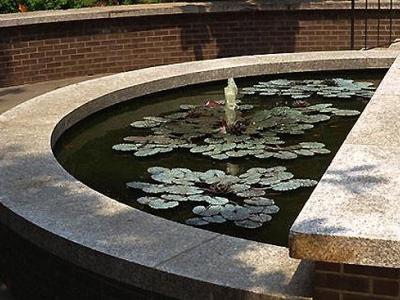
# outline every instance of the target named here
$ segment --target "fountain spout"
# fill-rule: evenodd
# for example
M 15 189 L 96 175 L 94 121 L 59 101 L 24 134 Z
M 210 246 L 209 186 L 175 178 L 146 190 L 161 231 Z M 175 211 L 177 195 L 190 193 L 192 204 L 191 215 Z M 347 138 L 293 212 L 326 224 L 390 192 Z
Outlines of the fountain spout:
M 225 104 L 224 108 L 225 112 L 225 120 L 226 124 L 228 127 L 234 125 L 236 121 L 236 114 L 235 110 L 236 106 L 236 100 L 238 92 L 238 89 L 236 84 L 233 78 L 229 78 L 228 81 L 228 85 L 224 88 L 225 100 Z

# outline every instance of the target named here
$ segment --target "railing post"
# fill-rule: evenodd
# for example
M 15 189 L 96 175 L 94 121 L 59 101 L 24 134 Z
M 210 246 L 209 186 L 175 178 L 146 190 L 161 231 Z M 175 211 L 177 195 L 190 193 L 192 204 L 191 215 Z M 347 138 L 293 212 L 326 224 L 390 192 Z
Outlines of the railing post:
M 368 47 L 368 0 L 365 0 L 365 10 L 364 14 L 365 20 L 364 36 L 365 38 L 364 48 L 367 49 Z
M 355 46 L 354 42 L 355 40 L 355 0 L 351 0 L 351 10 L 350 14 L 351 22 L 351 29 L 350 27 L 351 32 L 350 49 L 353 50 L 354 50 Z

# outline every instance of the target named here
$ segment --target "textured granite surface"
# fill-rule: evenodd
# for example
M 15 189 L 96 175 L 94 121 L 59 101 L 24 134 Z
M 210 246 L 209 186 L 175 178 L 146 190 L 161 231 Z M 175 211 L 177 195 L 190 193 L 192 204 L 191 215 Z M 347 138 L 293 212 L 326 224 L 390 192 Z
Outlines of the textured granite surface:
M 346 0 L 314 0 L 310 1 L 298 0 L 281 0 L 279 1 L 269 0 L 263 1 L 239 1 L 195 2 L 184 2 L 155 4 L 131 5 L 108 7 L 102 7 L 48 11 L 40 11 L 34 12 L 5 14 L 0 16 L 0 27 L 6 27 L 70 21 L 114 18 L 133 17 L 163 15 L 182 14 L 216 13 L 221 12 L 256 11 L 293 10 L 348 10 L 352 7 L 350 1 Z M 390 0 L 380 0 L 380 9 L 385 10 L 390 8 Z M 362 10 L 365 8 L 365 0 L 355 0 L 355 8 Z M 378 0 L 368 0 L 368 9 L 378 9 Z M 400 2 L 393 1 L 393 9 L 400 9 Z
M 150 93 L 190 84 L 223 79 L 232 76 L 237 77 L 262 74 L 307 71 L 349 69 L 388 68 L 398 52 L 358 52 L 346 51 L 342 52 L 321 52 L 256 56 L 221 59 L 157 67 L 113 75 L 68 86 L 35 98 L 7 112 L 0 116 L 0 221 L 37 245 L 69 261 L 89 270 L 116 280 L 180 299 L 218 299 L 229 294 L 229 299 L 304 299 L 310 295 L 310 265 L 289 257 L 286 248 L 239 239 L 202 230 L 176 223 L 150 215 L 113 200 L 89 188 L 72 177 L 58 163 L 52 154 L 52 145 L 64 131 L 87 115 L 122 101 Z
M 400 58 L 397 59 L 387 73 L 376 92 L 345 141 L 292 227 L 290 237 L 290 249 L 292 257 L 321 261 L 400 268 L 400 260 L 400 130 Z

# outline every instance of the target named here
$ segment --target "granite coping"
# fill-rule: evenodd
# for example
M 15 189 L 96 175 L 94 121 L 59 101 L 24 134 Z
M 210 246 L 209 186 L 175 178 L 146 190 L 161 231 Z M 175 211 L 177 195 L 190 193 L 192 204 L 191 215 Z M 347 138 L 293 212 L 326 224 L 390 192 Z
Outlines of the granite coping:
M 190 14 L 209 13 L 220 13 L 250 11 L 274 11 L 313 10 L 349 10 L 351 6 L 350 0 L 278 0 L 266 0 L 264 1 L 226 1 L 204 2 L 183 2 L 171 3 L 131 5 L 74 9 L 63 10 L 41 11 L 22 13 L 0 14 L 0 28 L 18 26 L 59 22 L 87 20 L 120 18 L 127 17 L 153 16 L 162 15 Z M 365 0 L 356 0 L 355 4 L 355 8 L 361 10 L 365 9 Z M 380 8 L 385 10 L 390 8 L 390 0 L 380 0 Z M 369 0 L 368 5 L 369 9 L 378 9 L 378 0 Z M 393 1 L 393 9 L 400 9 L 400 2 Z
M 307 299 L 311 293 L 311 263 L 290 258 L 287 248 L 236 238 L 203 230 L 177 223 L 151 215 L 116 201 L 91 189 L 71 176 L 57 161 L 52 152 L 52 147 L 63 132 L 90 114 L 115 104 L 151 93 L 192 84 L 245 76 L 309 71 L 389 68 L 399 51 L 342 51 L 246 56 L 155 67 L 108 76 L 71 85 L 29 100 L 0 116 L 0 221 L 28 240 L 64 259 L 96 273 L 134 286 L 181 299 Z
M 400 129 L 400 56 L 390 68 L 374 95 L 353 128 L 292 227 L 290 233 L 290 251 L 292 257 L 313 260 L 375 266 L 400 268 Z

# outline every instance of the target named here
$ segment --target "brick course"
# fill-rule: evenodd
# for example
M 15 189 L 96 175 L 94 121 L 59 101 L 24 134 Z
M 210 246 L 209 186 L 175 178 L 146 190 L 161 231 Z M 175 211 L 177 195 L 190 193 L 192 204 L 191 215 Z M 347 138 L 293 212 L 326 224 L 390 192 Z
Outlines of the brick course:
M 314 300 L 396 300 L 400 299 L 400 269 L 388 268 L 372 267 L 356 265 L 316 262 L 315 267 L 314 294 Z
M 14 85 L 77 76 L 127 71 L 157 65 L 232 56 L 288 52 L 351 49 L 351 26 L 350 11 L 342 10 L 319 10 L 283 11 L 246 11 L 223 13 L 207 13 L 151 16 L 49 23 L 0 28 L 0 86 Z M 371 10 L 368 13 L 368 38 L 367 43 L 370 47 L 389 42 L 389 27 L 388 13 Z M 357 10 L 354 25 L 354 49 L 364 48 L 364 13 Z M 393 37 L 400 36 L 400 10 L 394 10 Z M 379 38 L 377 28 L 379 22 Z

